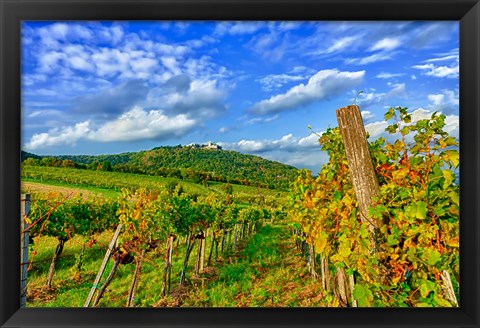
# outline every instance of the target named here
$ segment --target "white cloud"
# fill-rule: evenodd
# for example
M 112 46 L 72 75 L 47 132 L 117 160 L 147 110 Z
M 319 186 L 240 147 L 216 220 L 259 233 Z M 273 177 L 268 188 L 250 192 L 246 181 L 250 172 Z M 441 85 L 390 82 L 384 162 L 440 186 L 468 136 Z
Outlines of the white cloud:
M 360 107 L 365 108 L 375 104 L 385 104 L 387 100 L 396 97 L 401 97 L 405 96 L 406 92 L 406 87 L 405 83 L 401 83 L 403 84 L 398 84 L 394 85 L 392 89 L 388 92 L 384 93 L 373 93 L 375 92 L 367 93 L 363 93 L 358 95 L 357 102 Z
M 69 62 L 72 68 L 79 70 L 86 71 L 93 71 L 95 68 L 93 64 L 88 62 L 84 58 L 76 56 L 77 57 L 73 57 L 69 58 Z
M 374 115 L 369 111 L 361 111 L 361 115 L 363 119 L 364 120 L 368 120 L 376 116 Z
M 117 49 L 104 48 L 97 52 L 92 55 L 92 60 L 94 61 L 97 68 L 97 74 L 102 77 L 105 76 L 107 77 L 123 73 L 129 70 L 129 63 L 131 58 L 129 54 L 121 51 Z
M 342 72 L 336 69 L 319 71 L 308 80 L 307 84 L 300 84 L 290 89 L 285 93 L 276 95 L 268 99 L 263 100 L 257 103 L 250 109 L 252 113 L 259 114 L 277 113 L 283 111 L 295 109 L 299 107 L 307 105 L 316 101 L 319 101 L 331 96 L 337 95 L 361 83 L 365 74 L 365 71 L 350 72 L 346 71 Z
M 162 57 L 161 60 L 162 64 L 170 70 L 173 74 L 177 75 L 181 74 L 181 71 L 179 67 L 178 66 L 177 60 L 173 57 Z
M 402 73 L 394 73 L 382 72 L 378 74 L 377 73 L 376 77 L 382 79 L 388 79 L 396 77 L 399 77 L 405 75 Z
M 243 139 L 234 143 L 220 143 L 225 149 L 229 149 L 247 153 L 262 153 L 272 151 L 277 151 L 281 150 L 283 151 L 294 152 L 300 149 L 305 149 L 319 147 L 318 140 L 318 136 L 313 133 L 305 137 L 299 138 L 294 136 L 291 134 L 287 134 L 278 139 L 273 139 L 251 140 Z
M 275 115 L 273 116 L 264 118 L 262 117 L 257 117 L 250 119 L 247 121 L 246 122 L 247 125 L 251 125 L 261 123 L 268 123 L 277 120 L 279 117 L 279 115 Z
M 306 79 L 306 77 L 298 75 L 278 74 L 271 74 L 273 75 L 268 75 L 263 78 L 256 80 L 262 84 L 262 88 L 267 91 L 273 91 L 273 90 L 281 87 L 286 84 L 290 82 L 299 81 Z
M 34 134 L 24 148 L 30 150 L 42 149 L 59 145 L 75 145 L 78 140 L 82 139 L 97 142 L 128 142 L 142 140 L 157 140 L 180 136 L 187 133 L 195 127 L 197 122 L 183 114 L 172 116 L 166 116 L 162 110 L 153 110 L 147 111 L 139 107 L 134 108 L 115 119 L 104 124 L 97 129 L 93 129 L 90 121 L 78 123 L 73 126 L 51 129 L 46 133 Z
M 436 94 L 429 94 L 427 98 L 431 101 L 430 108 L 437 111 L 441 111 L 442 113 L 447 114 L 454 112 L 458 113 L 459 105 L 459 95 L 458 90 L 444 90 L 440 93 Z
M 431 63 L 421 65 L 417 65 L 411 66 L 415 69 L 418 69 L 423 71 L 425 75 L 443 78 L 443 77 L 450 78 L 457 78 L 459 75 L 459 66 L 458 61 L 457 63 L 450 66 L 435 66 L 435 65 Z
M 401 44 L 400 40 L 397 38 L 391 38 L 387 37 L 379 41 L 373 45 L 370 49 L 370 51 L 383 50 L 392 50 L 400 46 Z
M 47 133 L 34 134 L 31 138 L 29 142 L 25 145 L 25 150 L 35 150 L 41 148 L 46 148 L 59 145 L 75 145 L 78 140 L 86 136 L 90 131 L 89 124 L 90 124 L 89 120 L 84 122 L 78 123 L 75 126 L 71 127 L 56 128 L 52 129 Z
M 390 53 L 380 52 L 366 57 L 360 58 L 351 58 L 346 60 L 346 64 L 364 65 L 387 60 L 391 59 L 396 53 Z
M 252 34 L 260 29 L 265 27 L 265 24 L 261 22 L 218 22 L 215 28 L 214 34 L 219 36 L 228 35 L 237 35 Z
M 88 135 L 89 140 L 104 142 L 123 141 L 149 140 L 156 139 L 167 139 L 174 136 L 179 136 L 184 134 L 195 126 L 196 121 L 187 117 L 186 115 L 182 114 L 170 117 L 166 116 L 162 110 L 154 110 L 146 111 L 139 107 L 134 108 L 113 121 L 107 123 Z
M 60 67 L 61 61 L 65 59 L 66 55 L 60 52 L 54 51 L 50 51 L 52 52 L 45 53 L 39 60 L 39 72 L 44 73 L 51 73 L 55 71 Z
M 341 51 L 352 44 L 353 43 L 358 40 L 358 36 L 348 36 L 339 39 L 334 42 L 328 49 L 326 49 L 325 53 L 331 53 Z
M 449 61 L 458 59 L 458 55 L 449 55 L 445 56 L 436 58 L 432 58 L 424 61 L 422 61 L 428 63 L 444 61 Z
M 224 149 L 237 151 L 256 155 L 260 155 L 264 158 L 294 166 L 298 168 L 306 168 L 311 170 L 317 172 L 328 159 L 326 153 L 322 152 L 318 141 L 319 137 L 314 132 L 309 135 L 304 137 L 296 137 L 292 134 L 287 134 L 278 139 L 273 139 L 251 140 L 245 139 L 232 143 L 219 143 Z M 322 134 L 322 131 L 317 134 Z
M 365 125 L 365 129 L 368 134 L 370 135 L 370 139 L 373 140 L 377 139 L 378 137 L 383 136 L 386 134 L 385 129 L 388 125 L 388 123 L 384 121 L 380 121 L 376 122 L 373 122 Z
M 40 110 L 34 111 L 28 114 L 27 117 L 30 118 L 41 117 L 50 116 L 54 116 L 61 117 L 65 114 L 62 111 L 58 110 L 47 109 L 45 110 Z
M 174 77 L 158 88 L 151 89 L 146 100 L 146 105 L 154 107 L 162 107 L 168 114 L 184 114 L 197 119 L 206 119 L 215 117 L 226 110 L 224 100 L 226 95 L 223 87 L 219 84 L 217 80 L 191 80 L 186 76 L 186 80 Z

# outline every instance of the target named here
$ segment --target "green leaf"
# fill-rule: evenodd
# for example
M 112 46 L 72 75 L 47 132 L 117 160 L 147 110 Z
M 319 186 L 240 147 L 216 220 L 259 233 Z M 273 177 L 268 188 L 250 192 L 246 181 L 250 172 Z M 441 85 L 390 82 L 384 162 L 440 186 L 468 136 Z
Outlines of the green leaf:
M 420 287 L 420 293 L 423 298 L 427 298 L 431 292 L 435 290 L 435 283 L 429 280 L 427 280 L 423 282 Z
M 354 288 L 353 295 L 355 299 L 360 307 L 367 307 L 371 305 L 371 301 L 373 300 L 373 296 L 371 292 L 367 287 L 360 284 L 356 284 Z
M 333 201 L 338 201 L 342 198 L 342 194 L 340 192 L 336 191 L 335 191 L 333 199 L 335 200 Z
M 436 264 L 441 258 L 441 254 L 436 250 L 434 249 L 429 248 L 425 249 L 422 255 L 422 258 L 426 261 L 428 265 L 432 266 Z
M 391 119 L 393 117 L 394 113 L 394 108 L 390 108 L 385 114 L 384 117 L 385 121 L 387 121 Z
M 455 176 L 453 172 L 449 170 L 443 170 L 442 173 L 443 173 L 444 181 L 443 185 L 443 189 L 445 189 L 452 184 L 452 183 L 455 179 Z
M 389 235 L 387 239 L 387 245 L 390 246 L 394 246 L 398 244 L 399 242 L 398 238 L 396 237 L 398 236 L 393 235 Z
M 456 150 L 447 150 L 443 152 L 440 155 L 443 160 L 447 162 L 451 162 L 455 169 L 456 168 L 457 168 L 459 164 L 459 152 Z
M 418 219 L 425 219 L 427 215 L 427 204 L 424 202 L 420 201 L 415 205 L 417 205 L 417 209 L 416 216 Z

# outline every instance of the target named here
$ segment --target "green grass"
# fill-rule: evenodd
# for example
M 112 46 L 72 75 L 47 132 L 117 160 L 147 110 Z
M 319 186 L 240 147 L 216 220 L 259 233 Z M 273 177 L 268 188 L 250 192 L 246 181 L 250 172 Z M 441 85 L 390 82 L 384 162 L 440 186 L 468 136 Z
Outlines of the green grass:
M 324 306 L 323 293 L 318 283 L 313 282 L 306 273 L 306 267 L 305 262 L 293 248 L 293 241 L 289 232 L 285 226 L 277 226 L 265 225 L 246 244 L 244 248 L 233 256 L 229 262 L 218 268 L 218 276 L 203 287 L 197 287 L 193 292 L 189 293 L 184 303 L 185 306 L 234 307 L 281 307 L 304 306 Z
M 173 255 L 172 288 L 170 295 L 165 298 L 160 297 L 162 285 L 163 259 L 163 247 L 147 253 L 135 299 L 135 306 L 143 307 L 162 306 L 215 307 L 324 306 L 325 302 L 320 284 L 311 280 L 307 272 L 305 262 L 294 248 L 294 244 L 289 231 L 285 226 L 264 225 L 249 239 L 240 243 L 238 248 L 225 253 L 199 276 L 194 278 L 193 273 L 196 251 L 196 245 L 190 257 L 186 287 L 179 287 L 178 283 L 185 247 L 182 240 L 175 249 Z M 67 242 L 63 254 L 58 262 L 51 291 L 45 285 L 49 265 L 57 242 L 55 238 L 49 237 L 35 238 L 36 245 L 30 250 L 30 258 L 34 249 L 38 252 L 35 256 L 32 268 L 29 272 L 27 302 L 27 307 L 82 307 L 86 299 L 101 263 L 113 231 L 108 231 L 96 236 L 97 243 L 86 250 L 83 268 L 79 274 L 75 269 L 76 257 L 80 253 L 83 240 L 77 236 Z M 100 303 L 99 307 L 124 307 L 135 264 L 131 263 L 119 267 L 116 275 Z M 112 265 L 110 260 L 101 282 L 105 279 Z M 207 238 L 206 258 L 208 256 L 210 244 Z

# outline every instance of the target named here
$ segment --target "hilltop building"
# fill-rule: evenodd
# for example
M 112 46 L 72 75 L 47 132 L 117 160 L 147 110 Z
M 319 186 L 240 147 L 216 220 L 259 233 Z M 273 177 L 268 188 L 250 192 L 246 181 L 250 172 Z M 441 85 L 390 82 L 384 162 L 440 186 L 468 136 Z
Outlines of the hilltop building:
M 193 143 L 186 146 L 192 148 L 197 149 L 208 149 L 221 150 L 222 148 L 221 146 L 217 144 L 210 141 L 208 141 L 207 144 L 195 144 Z

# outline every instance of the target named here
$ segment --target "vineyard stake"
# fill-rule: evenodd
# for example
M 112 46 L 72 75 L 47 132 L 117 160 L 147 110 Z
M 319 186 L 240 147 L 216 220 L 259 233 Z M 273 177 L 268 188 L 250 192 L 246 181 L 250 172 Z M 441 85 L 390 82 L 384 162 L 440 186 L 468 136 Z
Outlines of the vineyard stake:
M 26 219 L 30 216 L 30 194 L 21 194 L 21 206 L 20 227 L 20 231 L 24 231 L 21 234 L 21 245 L 20 243 L 21 250 L 20 254 L 21 276 L 20 303 L 20 307 L 26 307 L 26 298 L 28 267 L 28 250 L 29 240 L 28 223 Z
M 122 228 L 122 224 L 119 224 L 111 240 L 100 268 L 98 272 L 92 287 L 87 298 L 85 302 L 84 307 L 89 307 L 89 306 L 94 295 L 97 289 L 97 286 L 102 276 L 109 259 L 114 248 Z
M 445 298 L 452 303 L 455 307 L 459 306 L 457 299 L 455 295 L 454 290 L 449 272 L 447 270 L 443 270 L 441 274 L 441 278 L 443 283 L 442 287 L 444 291 Z
M 368 225 L 368 228 L 372 235 L 373 241 L 375 233 L 374 230 L 378 227 L 378 223 L 370 218 L 368 214 L 368 210 L 373 204 L 373 199 L 380 197 L 379 185 L 370 154 L 365 130 L 359 107 L 355 104 L 338 109 L 336 112 L 338 122 L 344 145 L 350 173 L 357 200 L 358 201 L 361 220 Z
M 350 273 L 348 277 L 349 281 L 349 285 L 350 293 L 351 303 L 352 307 L 357 307 L 357 302 L 354 297 L 354 293 L 355 281 L 353 273 L 351 275 Z

